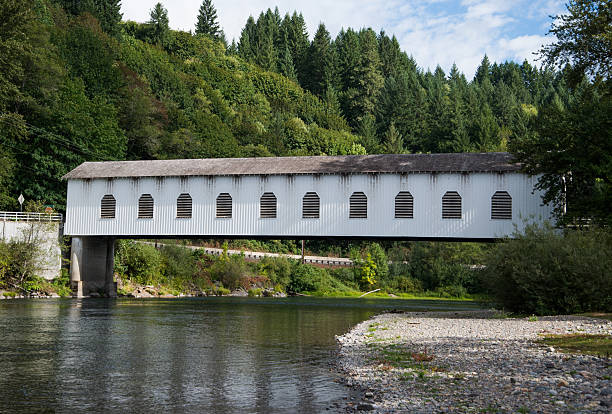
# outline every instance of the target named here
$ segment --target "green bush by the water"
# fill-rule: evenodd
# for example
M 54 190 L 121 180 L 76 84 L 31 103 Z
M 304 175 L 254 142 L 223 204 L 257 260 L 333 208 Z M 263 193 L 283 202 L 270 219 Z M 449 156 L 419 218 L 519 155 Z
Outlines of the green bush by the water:
M 483 247 L 479 245 L 462 245 L 427 243 L 391 244 L 387 251 L 378 243 L 356 243 L 351 252 L 355 265 L 351 267 L 333 268 L 323 268 L 284 257 L 266 257 L 257 262 L 248 262 L 243 255 L 227 255 L 228 243 L 224 244 L 225 252 L 220 256 L 206 255 L 203 250 L 192 250 L 179 245 L 162 244 L 158 250 L 153 245 L 140 242 L 121 240 L 117 243 L 115 269 L 121 278 L 143 285 L 160 285 L 172 292 L 204 291 L 213 294 L 218 293 L 221 287 L 228 290 L 242 289 L 246 291 L 265 288 L 290 294 L 311 293 L 322 295 L 359 295 L 360 291 L 379 290 L 386 293 L 435 296 L 445 298 L 462 298 L 478 291 L 474 278 L 474 272 L 461 263 L 471 264 L 479 259 Z
M 595 229 L 558 231 L 547 225 L 539 226 L 530 224 L 522 234 L 517 234 L 515 239 L 506 240 L 498 244 L 497 248 L 491 251 L 486 260 L 486 267 L 482 279 L 493 299 L 501 306 L 510 311 L 529 314 L 567 314 L 594 311 L 612 312 L 612 233 L 608 230 Z

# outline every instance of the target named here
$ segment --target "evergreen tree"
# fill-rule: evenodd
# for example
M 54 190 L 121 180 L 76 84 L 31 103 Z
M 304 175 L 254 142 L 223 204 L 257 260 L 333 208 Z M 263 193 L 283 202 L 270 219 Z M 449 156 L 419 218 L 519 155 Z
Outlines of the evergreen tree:
M 309 67 L 307 88 L 315 94 L 321 96 L 324 92 L 328 83 L 332 80 L 333 74 L 333 61 L 331 51 L 331 36 L 322 22 L 319 26 L 308 52 Z
M 358 79 L 359 76 L 357 72 L 360 62 L 360 54 L 359 37 L 355 31 L 349 28 L 347 31 L 341 30 L 335 42 L 338 55 L 338 68 L 340 80 L 341 90 L 345 91 L 352 88 L 356 88 L 359 86 Z
M 295 11 L 290 19 L 285 18 L 285 25 L 288 27 L 287 34 L 288 45 L 291 52 L 297 76 L 299 81 L 302 86 L 306 85 L 308 78 L 308 51 L 310 43 L 308 38 L 308 34 L 305 21 L 301 13 L 297 14 Z
M 151 39 L 153 43 L 159 45 L 164 46 L 167 42 L 170 33 L 169 24 L 168 13 L 162 4 L 158 2 L 150 12 L 150 19 L 148 22 L 152 29 L 151 34 Z
M 396 75 L 400 69 L 402 53 L 398 42 L 395 36 L 389 38 L 384 31 L 381 31 L 378 38 L 379 48 L 379 52 L 381 63 L 381 69 L 382 73 L 385 78 Z
M 393 122 L 391 122 L 390 126 L 384 137 L 384 142 L 386 153 L 393 154 L 400 154 L 404 152 L 403 143 L 403 139 L 397 130 Z
M 121 0 L 94 0 L 95 4 L 95 15 L 98 19 L 103 30 L 110 35 L 117 38 L 120 34 L 120 24 L 122 19 L 121 8 Z
M 287 38 L 287 35 L 283 29 L 282 31 L 282 37 L 283 41 L 279 56 L 278 66 L 279 73 L 283 75 L 292 80 L 297 82 L 297 77 L 294 65 Z
M 261 13 L 255 25 L 255 41 L 254 45 L 255 59 L 255 63 L 267 70 L 274 71 L 278 71 L 278 51 L 276 47 L 277 40 L 280 27 L 277 21 L 277 16 L 269 8 L 266 13 Z
M 256 25 L 253 16 L 249 16 L 245 25 L 245 26 L 242 30 L 238 45 L 238 52 L 241 57 L 247 61 L 253 62 L 255 58 Z
M 370 114 L 374 114 L 378 97 L 384 84 L 384 79 L 381 73 L 381 65 L 378 50 L 377 39 L 375 33 L 370 29 L 360 31 L 360 59 L 356 74 L 358 80 L 357 91 L 357 96 L 354 105 L 358 113 L 358 118 Z
M 477 69 L 475 74 L 474 81 L 479 84 L 482 84 L 486 79 L 490 80 L 491 70 L 490 62 L 486 53 L 481 62 L 481 63 Z
M 95 14 L 96 8 L 95 0 L 55 0 L 55 2 L 62 6 L 62 8 L 68 13 L 77 16 L 82 13 L 87 12 Z
M 377 136 L 375 123 L 375 119 L 371 114 L 367 114 L 360 119 L 358 129 L 358 133 L 362 138 L 362 144 L 363 146 L 369 154 L 376 154 L 380 152 L 380 143 Z
M 208 35 L 215 39 L 221 39 L 222 31 L 217 20 L 217 12 L 211 0 L 203 0 L 203 1 L 199 9 L 195 30 L 195 35 Z

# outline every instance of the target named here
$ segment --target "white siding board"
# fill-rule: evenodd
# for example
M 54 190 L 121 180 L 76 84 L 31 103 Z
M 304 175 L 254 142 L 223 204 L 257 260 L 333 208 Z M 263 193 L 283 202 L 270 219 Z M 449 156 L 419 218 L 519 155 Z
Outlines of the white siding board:
M 191 177 L 140 178 L 69 180 L 65 231 L 66 235 L 131 236 L 235 236 L 306 237 L 311 236 L 429 238 L 493 238 L 512 234 L 515 222 L 522 229 L 523 218 L 550 219 L 551 207 L 541 205 L 541 194 L 532 190 L 537 178 L 518 173 L 424 174 L 410 174 L 300 175 L 291 176 Z M 491 198 L 495 191 L 506 191 L 512 196 L 513 220 L 490 220 Z M 446 191 L 456 191 L 462 196 L 462 219 L 441 219 L 442 197 Z M 408 191 L 413 195 L 414 219 L 395 219 L 394 214 L 394 199 L 399 191 Z M 349 200 L 351 193 L 363 191 L 368 199 L 368 219 L 349 219 Z M 320 196 L 320 219 L 302 219 L 302 197 L 309 191 L 315 191 Z M 264 219 L 259 217 L 259 198 L 267 191 L 275 193 L 277 200 L 277 219 Z M 176 219 L 176 199 L 183 192 L 189 193 L 193 201 L 193 215 L 191 219 Z M 224 191 L 232 196 L 233 218 L 216 218 L 216 197 Z M 153 219 L 137 219 L 138 199 L 144 193 L 152 194 L 155 203 Z M 116 200 L 116 219 L 100 219 L 100 201 L 105 194 L 113 194 Z

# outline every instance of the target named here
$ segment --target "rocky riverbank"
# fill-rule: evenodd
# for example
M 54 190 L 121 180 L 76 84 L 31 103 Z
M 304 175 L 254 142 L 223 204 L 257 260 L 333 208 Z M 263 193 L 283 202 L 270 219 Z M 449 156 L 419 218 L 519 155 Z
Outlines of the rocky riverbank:
M 339 365 L 348 385 L 364 390 L 364 401 L 355 405 L 360 411 L 421 413 L 446 412 L 519 412 L 532 413 L 573 412 L 612 412 L 612 361 L 606 358 L 561 353 L 554 349 L 535 343 L 544 334 L 588 333 L 612 335 L 612 321 L 573 316 L 509 319 L 492 310 L 485 312 L 393 313 L 379 315 L 359 324 L 348 333 L 337 338 L 340 344 Z

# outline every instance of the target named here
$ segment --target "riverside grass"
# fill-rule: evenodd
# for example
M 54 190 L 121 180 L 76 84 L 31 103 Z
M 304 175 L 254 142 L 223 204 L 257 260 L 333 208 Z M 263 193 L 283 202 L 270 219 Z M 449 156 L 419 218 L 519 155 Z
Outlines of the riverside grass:
M 612 336 L 608 335 L 598 335 L 577 333 L 575 334 L 551 335 L 546 335 L 537 342 L 541 344 L 553 347 L 563 352 L 591 355 L 609 358 L 612 354 Z

